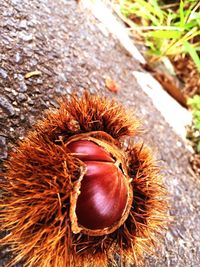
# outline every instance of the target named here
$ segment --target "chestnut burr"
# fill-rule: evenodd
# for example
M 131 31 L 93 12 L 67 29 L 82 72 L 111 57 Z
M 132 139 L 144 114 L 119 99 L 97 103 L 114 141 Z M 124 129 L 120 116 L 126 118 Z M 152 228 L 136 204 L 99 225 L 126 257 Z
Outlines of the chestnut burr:
M 140 133 L 138 120 L 133 113 L 125 108 L 116 101 L 95 95 L 91 96 L 86 91 L 80 99 L 74 94 L 69 99 L 61 100 L 59 109 L 51 109 L 42 120 L 38 121 L 34 127 L 9 155 L 9 159 L 4 164 L 4 178 L 0 180 L 0 184 L 3 194 L 3 200 L 0 204 L 1 211 L 0 220 L 1 229 L 7 233 L 0 241 L 1 245 L 8 245 L 13 255 L 12 260 L 7 265 L 11 267 L 22 260 L 27 267 L 87 267 L 105 267 L 109 264 L 116 265 L 115 257 L 116 253 L 122 266 L 126 261 L 139 265 L 146 253 L 151 253 L 163 234 L 167 219 L 167 210 L 166 193 L 158 167 L 151 151 L 145 144 L 144 140 L 140 142 L 133 138 Z

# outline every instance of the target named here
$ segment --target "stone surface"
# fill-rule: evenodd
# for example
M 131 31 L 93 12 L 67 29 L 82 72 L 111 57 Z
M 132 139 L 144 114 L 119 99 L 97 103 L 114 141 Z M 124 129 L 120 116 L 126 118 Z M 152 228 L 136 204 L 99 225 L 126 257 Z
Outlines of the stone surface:
M 7 151 L 13 148 L 14 144 L 25 135 L 37 119 L 41 117 L 44 110 L 57 104 L 57 97 L 68 95 L 75 90 L 80 94 L 86 89 L 92 93 L 96 93 L 116 98 L 128 108 L 134 109 L 139 117 L 144 121 L 145 141 L 152 146 L 162 164 L 167 188 L 170 193 L 171 213 L 174 217 L 174 221 L 164 239 L 163 245 L 159 248 L 156 256 L 146 258 L 145 266 L 158 267 L 196 267 L 200 265 L 200 182 L 192 175 L 188 161 L 190 154 L 182 140 L 176 135 L 153 105 L 152 100 L 141 90 L 131 72 L 140 70 L 140 66 L 135 62 L 111 35 L 105 36 L 99 29 L 99 22 L 89 13 L 81 9 L 75 1 L 54 0 L 1 0 L 0 17 L 0 123 L 0 148 L 2 149 L 1 160 L 7 158 Z M 105 77 L 109 77 L 118 83 L 120 90 L 115 96 L 105 88 Z M 4 249 L 0 255 L 0 265 L 1 267 L 9 256 Z M 38 70 L 42 75 L 34 75 L 26 79 L 25 74 Z

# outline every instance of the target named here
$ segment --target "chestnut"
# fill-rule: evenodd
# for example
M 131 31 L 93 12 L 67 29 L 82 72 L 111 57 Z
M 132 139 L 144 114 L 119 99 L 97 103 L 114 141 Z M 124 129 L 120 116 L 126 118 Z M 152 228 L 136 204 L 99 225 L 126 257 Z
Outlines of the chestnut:
M 79 226 L 83 228 L 81 232 L 93 235 L 102 235 L 112 232 L 122 224 L 127 217 L 131 207 L 132 201 L 132 188 L 131 181 L 120 168 L 121 163 L 113 158 L 111 154 L 98 144 L 98 139 L 95 144 L 94 141 L 82 140 L 71 142 L 66 146 L 76 157 L 83 161 L 86 167 L 86 171 L 81 182 L 80 190 L 80 194 L 78 197 L 75 210 Z M 104 146 L 109 150 L 105 142 Z
M 109 264 L 117 265 L 115 255 L 119 255 L 119 265 L 123 266 L 127 261 L 136 264 L 142 263 L 144 253 L 151 253 L 163 234 L 168 220 L 167 211 L 166 193 L 158 167 L 151 151 L 145 144 L 134 137 L 140 133 L 138 120 L 133 113 L 127 110 L 116 101 L 85 92 L 81 98 L 73 95 L 68 99 L 61 100 L 59 109 L 51 109 L 42 120 L 38 121 L 34 127 L 9 155 L 9 159 L 5 162 L 3 176 L 0 180 L 0 185 L 2 192 L 0 223 L 2 231 L 9 233 L 1 239 L 0 244 L 8 246 L 13 255 L 11 262 L 7 262 L 9 267 L 23 261 L 27 267 L 35 266 L 40 267 L 96 267 L 101 266 L 105 267 Z

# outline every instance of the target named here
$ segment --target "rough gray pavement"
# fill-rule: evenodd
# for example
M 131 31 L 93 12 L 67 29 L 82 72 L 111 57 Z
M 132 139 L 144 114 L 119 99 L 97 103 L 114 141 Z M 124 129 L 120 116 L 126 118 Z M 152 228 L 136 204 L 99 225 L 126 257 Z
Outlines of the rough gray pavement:
M 120 101 L 128 108 L 135 109 L 138 116 L 144 119 L 145 141 L 151 145 L 157 153 L 158 158 L 164 167 L 165 180 L 171 199 L 171 208 L 170 212 L 174 217 L 174 221 L 166 235 L 163 246 L 159 248 L 156 256 L 146 258 L 145 266 L 158 267 L 196 267 L 200 266 L 200 181 L 191 175 L 188 159 L 190 154 L 183 143 L 164 120 L 160 113 L 155 109 L 151 101 L 137 84 L 131 72 L 135 70 L 140 70 L 139 66 L 127 53 L 112 36 L 105 37 L 99 29 L 98 23 L 92 15 L 82 10 L 75 1 L 54 0 L 0 0 L 0 130 L 0 157 L 2 162 L 7 158 L 8 150 L 12 148 L 18 139 L 22 138 L 26 132 L 34 123 L 36 119 L 42 116 L 42 111 L 51 106 L 57 106 L 56 97 L 69 94 L 74 90 L 81 94 L 84 89 L 111 97 L 114 95 L 105 88 L 105 77 L 109 76 L 118 83 L 120 89 L 116 97 Z M 40 71 L 41 75 L 25 79 L 24 74 L 36 70 Z M 7 253 L 4 249 L 1 253 L 0 266 L 3 266 Z

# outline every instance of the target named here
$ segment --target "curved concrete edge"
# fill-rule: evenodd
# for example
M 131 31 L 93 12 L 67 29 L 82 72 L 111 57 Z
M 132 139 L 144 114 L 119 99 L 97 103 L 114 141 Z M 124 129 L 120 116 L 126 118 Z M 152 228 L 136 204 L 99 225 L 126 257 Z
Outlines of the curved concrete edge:
M 185 126 L 191 125 L 192 121 L 192 114 L 188 110 L 184 108 L 167 93 L 162 87 L 158 81 L 154 79 L 152 75 L 146 72 L 133 71 L 133 74 L 141 88 L 147 95 L 151 98 L 154 105 L 161 113 L 165 119 L 173 129 L 177 135 L 181 137 L 185 142 L 187 131 Z M 111 9 L 106 5 L 106 1 L 94 0 L 81 0 L 81 6 L 86 9 L 92 12 L 92 14 L 100 21 L 99 29 L 105 34 L 108 32 L 114 35 L 116 39 L 118 39 L 121 44 L 132 56 L 136 60 L 140 63 L 144 64 L 145 60 L 144 58 L 128 35 L 127 31 L 124 25 L 118 21 L 112 13 Z
M 191 125 L 192 121 L 192 115 L 188 110 L 184 108 L 165 91 L 157 80 L 154 79 L 151 74 L 145 72 L 133 71 L 133 74 L 136 79 L 138 83 L 146 94 L 151 98 L 154 105 L 161 113 L 162 115 L 175 132 L 178 135 L 183 139 L 185 139 L 187 133 L 186 126 Z

